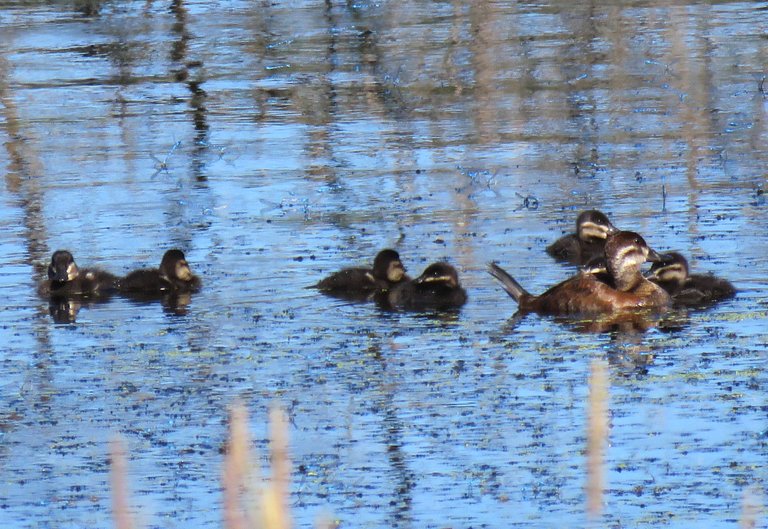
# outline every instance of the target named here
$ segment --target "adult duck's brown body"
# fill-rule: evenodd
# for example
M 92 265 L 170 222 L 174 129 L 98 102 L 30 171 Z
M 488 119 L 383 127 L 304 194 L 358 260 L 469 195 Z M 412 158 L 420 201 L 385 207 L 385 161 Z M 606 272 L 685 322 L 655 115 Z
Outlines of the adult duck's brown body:
M 502 269 L 494 264 L 489 265 L 491 274 L 500 281 L 506 292 L 517 301 L 521 312 L 533 312 L 552 315 L 598 315 L 642 309 L 662 310 L 670 305 L 671 299 L 666 291 L 644 277 L 640 270 L 641 265 L 647 260 L 658 261 L 658 254 L 649 248 L 641 236 L 633 232 L 621 231 L 609 235 L 606 241 L 604 253 L 609 280 L 601 280 L 598 274 L 582 271 L 538 296 L 531 295 L 518 282 Z
M 736 290 L 730 282 L 710 274 L 690 274 L 688 263 L 684 256 L 676 252 L 670 252 L 661 255 L 659 261 L 653 264 L 648 275 L 649 279 L 663 288 L 671 295 L 675 305 L 683 307 L 697 307 L 709 305 L 732 297 L 736 294 Z
M 581 213 L 576 219 L 576 232 L 562 237 L 546 248 L 547 253 L 558 261 L 564 261 L 574 264 L 584 264 L 592 258 L 603 255 L 606 239 L 609 235 L 618 231 L 605 214 L 596 210 L 588 210 Z

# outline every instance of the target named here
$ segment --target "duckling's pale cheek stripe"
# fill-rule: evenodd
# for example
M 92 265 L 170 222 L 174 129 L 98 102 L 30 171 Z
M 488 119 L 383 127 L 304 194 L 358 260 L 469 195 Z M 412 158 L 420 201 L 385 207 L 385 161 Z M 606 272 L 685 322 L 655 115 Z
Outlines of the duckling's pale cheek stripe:
M 444 276 L 431 276 L 424 279 L 424 282 L 448 282 L 452 283 L 453 281 L 454 280 L 450 277 L 452 276 L 442 275 Z
M 404 274 L 404 270 L 402 264 L 396 263 L 391 263 L 388 267 L 387 274 L 387 278 L 389 281 L 396 282 L 401 280 Z
M 673 278 L 681 280 L 687 278 L 687 272 L 681 265 L 678 264 L 665 267 L 661 270 L 659 276 Z
M 606 228 L 592 222 L 585 222 L 582 226 L 582 232 L 588 236 L 593 237 L 606 238 L 607 234 Z
M 185 264 L 178 264 L 176 271 L 176 276 L 183 281 L 187 281 L 191 278 L 192 274 L 190 268 Z
M 67 272 L 68 280 L 72 280 L 76 278 L 77 277 L 79 272 L 75 263 L 71 263 L 67 268 Z

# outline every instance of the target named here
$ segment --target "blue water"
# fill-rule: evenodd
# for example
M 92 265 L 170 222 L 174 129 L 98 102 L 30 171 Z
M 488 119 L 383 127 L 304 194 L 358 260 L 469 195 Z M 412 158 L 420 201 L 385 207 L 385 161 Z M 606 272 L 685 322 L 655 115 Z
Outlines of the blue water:
M 684 3 L 630 2 L 575 6 L 571 3 L 316 3 L 0 2 L 0 225 L 0 297 L 6 302 L 0 317 L 0 526 L 5 527 L 106 527 L 110 521 L 108 442 L 117 433 L 127 442 L 132 503 L 145 527 L 222 527 L 220 480 L 228 408 L 237 398 L 247 405 L 259 461 L 267 464 L 267 410 L 276 401 L 289 412 L 292 462 L 291 509 L 297 526 L 310 526 L 323 514 L 349 527 L 525 527 L 588 526 L 584 496 L 587 380 L 593 359 L 609 362 L 610 428 L 604 512 L 596 523 L 610 527 L 736 527 L 746 492 L 762 498 L 766 480 L 765 362 L 767 346 L 765 183 L 768 98 L 760 89 L 765 70 L 765 2 Z M 540 292 L 574 271 L 549 259 L 543 248 L 572 227 L 579 210 L 604 209 L 618 227 L 639 231 L 655 249 L 683 251 L 695 272 L 714 272 L 738 286 L 737 298 L 640 334 L 586 333 L 548 318 L 511 319 L 516 307 L 484 270 L 488 261 L 498 261 L 532 292 Z M 34 290 L 54 249 L 71 249 L 80 266 L 98 266 L 117 274 L 157 263 L 172 246 L 182 248 L 205 287 L 179 312 L 120 299 L 73 308 L 76 322 L 57 325 Z M 366 264 L 383 247 L 396 247 L 412 275 L 442 258 L 456 265 L 471 299 L 457 316 L 390 313 L 321 296 L 305 287 L 343 266 Z

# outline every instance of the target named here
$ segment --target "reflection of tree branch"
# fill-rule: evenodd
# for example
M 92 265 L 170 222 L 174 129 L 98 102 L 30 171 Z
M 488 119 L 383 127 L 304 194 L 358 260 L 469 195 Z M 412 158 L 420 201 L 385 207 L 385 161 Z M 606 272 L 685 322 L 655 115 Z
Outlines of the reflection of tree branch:
M 38 186 L 39 179 L 35 177 L 43 173 L 42 166 L 26 135 L 21 126 L 15 101 L 10 91 L 9 82 L 11 78 L 10 64 L 3 55 L 0 55 L 0 112 L 2 112 L 7 139 L 3 144 L 8 154 L 9 169 L 5 176 L 7 189 L 19 197 L 19 203 L 24 211 L 24 224 L 27 230 L 26 237 L 29 253 L 33 265 L 45 262 L 48 250 L 45 244 L 47 237 L 42 209 L 42 193 Z M 38 264 L 35 272 L 42 273 L 44 267 Z
M 10 63 L 3 54 L 5 49 L 0 46 L 0 123 L 4 123 L 6 138 L 0 140 L 8 154 L 9 165 L 5 178 L 6 186 L 9 193 L 17 197 L 17 203 L 23 213 L 23 223 L 25 228 L 24 241 L 27 247 L 28 263 L 32 268 L 36 279 L 40 277 L 44 272 L 48 251 L 47 245 L 48 235 L 43 209 L 44 196 L 39 186 L 40 176 L 43 172 L 37 153 L 22 126 L 18 114 L 15 98 L 10 89 L 12 76 Z M 51 372 L 49 359 L 52 355 L 49 325 L 43 317 L 36 320 L 37 329 L 33 333 L 38 346 L 37 356 L 41 359 L 33 364 L 38 371 L 36 382 L 40 385 L 29 393 L 39 400 L 33 407 L 44 414 L 50 411 L 54 405 L 49 396 L 57 393 L 51 386 L 54 378 Z
M 207 181 L 204 158 L 209 146 L 209 134 L 208 113 L 206 105 L 207 93 L 202 87 L 205 81 L 202 61 L 192 61 L 188 59 L 188 42 L 193 38 L 188 29 L 188 14 L 182 0 L 172 0 L 171 11 L 176 19 L 176 23 L 172 27 L 172 31 L 177 37 L 171 48 L 170 59 L 178 68 L 173 74 L 174 79 L 185 84 L 190 94 L 189 104 L 193 112 L 193 125 L 196 132 L 192 157 L 192 170 L 197 181 Z M 191 75 L 191 69 L 200 72 L 196 78 Z
M 415 475 L 408 467 L 408 462 L 402 449 L 403 445 L 402 437 L 404 429 L 403 421 L 398 417 L 398 410 L 395 403 L 395 386 L 388 380 L 387 363 L 381 350 L 378 338 L 369 349 L 371 357 L 378 362 L 370 365 L 374 367 L 372 377 L 376 383 L 378 399 L 376 410 L 383 410 L 383 435 L 389 461 L 397 484 L 392 496 L 398 500 L 392 504 L 394 509 L 391 515 L 390 527 L 409 526 L 412 521 L 412 509 L 413 501 L 412 492 L 415 486 Z

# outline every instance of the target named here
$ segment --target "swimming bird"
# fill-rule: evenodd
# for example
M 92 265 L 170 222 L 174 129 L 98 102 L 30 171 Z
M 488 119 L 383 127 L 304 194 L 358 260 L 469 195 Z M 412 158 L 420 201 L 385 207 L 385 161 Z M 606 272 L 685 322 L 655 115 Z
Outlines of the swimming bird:
M 734 297 L 736 293 L 735 287 L 728 281 L 710 274 L 690 274 L 688 262 L 684 256 L 676 252 L 661 253 L 660 260 L 653 264 L 647 277 L 665 289 L 672 297 L 674 304 L 678 306 L 693 307 L 705 306 L 716 302 Z
M 118 277 L 102 270 L 93 268 L 79 269 L 70 251 L 64 250 L 57 250 L 53 254 L 47 270 L 48 279 L 41 282 L 38 288 L 38 293 L 43 297 L 66 297 L 79 296 L 84 297 L 105 296 L 114 292 L 118 286 Z
M 458 273 L 454 267 L 444 262 L 437 262 L 428 266 L 421 275 L 414 279 L 400 283 L 386 293 L 379 301 L 385 308 L 412 310 L 443 310 L 459 308 L 467 302 L 467 294 L 464 288 L 460 285 Z
M 120 292 L 124 294 L 132 294 L 150 296 L 196 292 L 201 288 L 201 281 L 191 270 L 182 251 L 177 249 L 166 251 L 161 261 L 160 267 L 156 269 L 141 269 L 130 272 L 120 282 Z
M 654 261 L 659 259 L 658 254 L 650 248 L 639 234 L 627 231 L 619 231 L 608 236 L 604 250 L 607 275 L 608 281 L 602 280 L 598 274 L 582 270 L 570 278 L 554 286 L 542 294 L 537 296 L 530 294 L 510 275 L 495 263 L 489 264 L 489 273 L 499 281 L 506 292 L 518 302 L 519 310 L 524 313 L 531 312 L 553 315 L 599 315 L 622 311 L 642 309 L 664 309 L 670 305 L 671 299 L 666 291 L 643 276 L 639 267 L 647 260 Z
M 348 299 L 365 300 L 377 291 L 385 291 L 402 282 L 410 280 L 397 252 L 391 249 L 384 249 L 376 255 L 372 268 L 355 267 L 343 269 L 334 273 L 315 284 L 312 288 L 316 288 L 327 294 Z
M 618 231 L 605 214 L 597 210 L 588 210 L 581 213 L 576 219 L 576 232 L 562 237 L 546 248 L 547 253 L 559 261 L 565 261 L 574 264 L 583 264 L 597 256 L 602 256 L 605 243 L 607 236 Z

